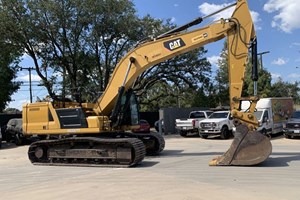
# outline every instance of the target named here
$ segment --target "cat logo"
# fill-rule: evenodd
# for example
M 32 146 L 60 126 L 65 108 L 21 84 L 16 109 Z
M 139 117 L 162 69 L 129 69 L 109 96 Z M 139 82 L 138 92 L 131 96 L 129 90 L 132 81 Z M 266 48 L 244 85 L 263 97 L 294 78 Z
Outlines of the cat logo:
M 170 41 L 164 42 L 164 47 L 171 51 L 175 50 L 186 45 L 182 39 L 180 38 L 176 39 Z

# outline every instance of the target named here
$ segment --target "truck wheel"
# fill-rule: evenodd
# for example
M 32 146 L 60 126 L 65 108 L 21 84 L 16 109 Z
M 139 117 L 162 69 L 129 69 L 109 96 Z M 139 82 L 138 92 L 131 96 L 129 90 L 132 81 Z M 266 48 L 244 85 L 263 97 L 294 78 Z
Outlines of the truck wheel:
M 200 138 L 206 139 L 208 136 L 209 135 L 203 134 L 201 133 L 199 129 L 198 130 L 198 134 Z
M 180 135 L 183 137 L 186 137 L 187 136 L 187 132 L 183 131 L 180 131 Z
M 18 146 L 22 145 L 23 143 L 23 139 L 20 133 L 16 133 L 14 139 L 14 143 Z
M 0 150 L 2 146 L 2 139 L 0 139 Z
M 261 130 L 261 133 L 266 136 L 270 138 L 271 138 L 271 134 L 268 134 L 266 129 L 262 129 L 264 130 Z
M 220 135 L 222 139 L 228 139 L 229 137 L 229 131 L 227 126 L 223 126 L 221 130 L 221 135 Z
M 5 138 L 6 142 L 11 142 L 12 140 L 12 138 L 11 133 L 6 133 L 6 140 Z
M 291 136 L 286 134 L 284 136 L 286 137 L 284 138 L 291 139 Z

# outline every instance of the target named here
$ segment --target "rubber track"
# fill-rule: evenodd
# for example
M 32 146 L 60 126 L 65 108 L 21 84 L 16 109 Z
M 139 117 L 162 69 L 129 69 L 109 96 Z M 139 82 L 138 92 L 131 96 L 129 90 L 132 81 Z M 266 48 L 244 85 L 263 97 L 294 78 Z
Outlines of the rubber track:
M 136 138 L 107 138 L 85 137 L 73 137 L 75 138 L 70 138 L 54 140 L 48 140 L 38 141 L 31 144 L 28 151 L 28 156 L 33 165 L 59 166 L 80 166 L 109 167 L 131 167 L 136 165 L 140 163 L 144 159 L 146 152 L 145 147 L 142 141 Z M 35 150 L 37 147 L 50 148 L 54 148 L 55 146 L 59 147 L 61 145 L 71 144 L 69 143 L 84 143 L 88 144 L 93 143 L 107 145 L 112 145 L 112 148 L 115 148 L 120 145 L 126 145 L 126 146 L 130 145 L 132 150 L 131 154 L 133 158 L 130 163 L 126 164 L 120 163 L 116 160 L 104 160 L 106 159 L 101 160 L 101 163 L 94 162 L 94 159 L 84 159 L 85 162 L 80 161 L 78 164 L 75 159 L 70 162 L 70 158 L 66 159 L 60 159 L 59 162 L 53 162 L 48 158 L 42 160 L 35 157 Z M 75 147 L 76 149 L 76 144 Z

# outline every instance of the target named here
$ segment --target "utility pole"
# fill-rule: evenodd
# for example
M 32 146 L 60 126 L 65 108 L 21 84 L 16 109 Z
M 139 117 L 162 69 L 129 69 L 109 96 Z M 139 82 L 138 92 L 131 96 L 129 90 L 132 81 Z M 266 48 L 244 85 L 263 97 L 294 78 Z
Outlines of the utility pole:
M 256 54 L 260 56 L 261 69 L 263 69 L 263 64 L 262 55 L 269 53 L 270 53 L 270 51 L 267 51 L 259 53 Z
M 24 70 L 28 70 L 29 74 L 29 84 L 30 98 L 30 103 L 32 103 L 32 90 L 31 75 L 31 70 L 35 70 L 35 68 L 31 67 L 22 67 L 20 68 L 22 72 L 23 68 Z

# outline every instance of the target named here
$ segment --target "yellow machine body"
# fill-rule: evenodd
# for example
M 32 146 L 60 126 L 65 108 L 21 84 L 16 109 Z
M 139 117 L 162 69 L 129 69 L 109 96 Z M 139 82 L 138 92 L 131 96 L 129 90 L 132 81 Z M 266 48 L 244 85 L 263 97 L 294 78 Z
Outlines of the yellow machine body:
M 139 75 L 152 66 L 176 56 L 190 51 L 212 42 L 227 38 L 228 50 L 228 62 L 231 113 L 235 120 L 237 131 L 235 138 L 229 150 L 222 156 L 212 160 L 211 165 L 255 165 L 265 160 L 271 152 L 271 144 L 268 138 L 255 131 L 258 125 L 258 121 L 253 114 L 259 97 L 241 97 L 247 61 L 248 61 L 248 52 L 251 42 L 256 39 L 254 26 L 246 0 L 238 0 L 235 9 L 231 18 L 227 19 L 221 19 L 207 26 L 186 32 L 179 31 L 174 33 L 166 34 L 160 37 L 142 43 L 134 48 L 123 57 L 117 65 L 112 75 L 109 83 L 104 92 L 95 104 L 83 104 L 79 105 L 70 103 L 64 108 L 49 102 L 40 102 L 23 105 L 23 130 L 26 135 L 98 135 L 123 131 L 129 128 L 132 124 L 124 124 L 117 126 L 113 126 L 112 120 L 109 116 L 113 113 L 120 98 L 120 88 L 126 92 L 130 89 Z M 240 111 L 241 100 L 251 101 L 251 107 L 245 112 Z M 37 146 L 33 154 L 41 159 L 44 158 L 42 152 L 43 147 Z M 54 159 L 59 159 L 58 153 L 52 153 Z M 69 154 L 76 155 L 71 149 Z

